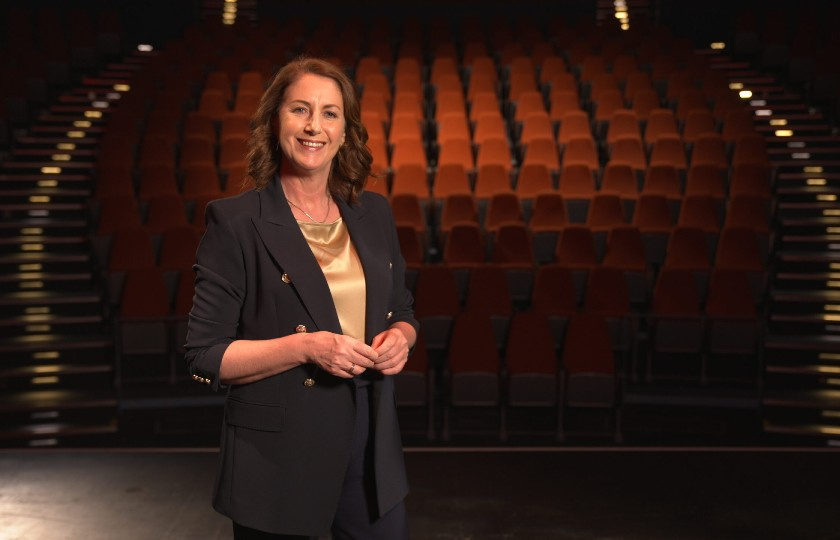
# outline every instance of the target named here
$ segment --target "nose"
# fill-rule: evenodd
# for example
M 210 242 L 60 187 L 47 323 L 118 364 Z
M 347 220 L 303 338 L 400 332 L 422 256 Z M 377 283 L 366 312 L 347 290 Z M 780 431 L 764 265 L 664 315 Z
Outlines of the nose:
M 316 134 L 320 132 L 320 122 L 317 115 L 310 115 L 307 122 L 306 127 L 307 132 L 311 133 Z

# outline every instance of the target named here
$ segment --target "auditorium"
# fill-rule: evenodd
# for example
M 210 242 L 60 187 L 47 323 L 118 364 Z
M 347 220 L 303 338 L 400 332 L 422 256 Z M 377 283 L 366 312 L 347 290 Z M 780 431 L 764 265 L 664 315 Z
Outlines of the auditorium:
M 840 79 L 839 4 L 826 0 L 779 1 L 585 0 L 324 1 L 313 5 L 271 0 L 6 0 L 0 7 L 0 311 L 0 540 L 233 540 L 232 514 L 219 492 L 228 482 L 234 453 L 276 461 L 257 440 L 319 439 L 338 422 L 316 397 L 371 395 L 367 457 L 384 454 L 382 409 L 393 410 L 408 485 L 404 503 L 412 540 L 840 540 Z M 400 319 L 399 294 L 411 299 L 406 361 L 384 375 L 331 374 L 319 360 L 259 380 L 232 377 L 208 357 L 224 343 L 227 366 L 236 345 L 257 339 L 246 321 L 306 317 L 259 339 L 306 339 L 329 329 L 308 299 L 308 279 L 280 262 L 263 232 L 283 227 L 264 207 L 258 216 L 226 216 L 221 210 L 274 192 L 257 180 L 258 137 L 270 137 L 279 163 L 286 116 L 261 125 L 278 72 L 300 59 L 318 59 L 340 71 L 348 124 L 360 121 L 366 166 L 359 201 L 388 211 L 393 228 L 373 236 L 391 238 L 397 260 L 375 260 L 391 272 L 372 273 L 371 246 L 354 227 L 348 210 L 361 202 L 336 200 L 331 171 L 324 219 L 297 205 L 287 186 L 283 210 L 301 221 L 301 245 L 314 244 L 306 231 L 340 212 L 362 264 L 369 308 L 360 315 L 366 352 L 386 338 L 371 337 L 375 293 L 394 289 L 384 320 Z M 239 284 L 201 253 L 222 245 L 231 267 L 247 267 L 251 249 L 278 263 L 276 274 L 262 266 Z M 221 291 L 241 308 L 223 321 L 208 320 L 203 299 Z M 324 262 L 318 259 L 334 300 L 327 309 L 348 335 L 347 310 Z M 249 387 L 280 389 L 278 407 L 242 406 Z M 333 528 L 331 533 L 300 532 L 235 538 L 368 539 Z M 322 476 L 301 463 L 297 481 L 321 485 Z M 347 129 L 330 172 L 353 142 Z M 329 133 L 326 114 L 307 134 Z M 226 334 L 209 344 L 202 325 Z M 344 450 L 322 446 L 305 460 Z M 274 169 L 279 186 L 288 170 L 282 163 Z M 284 383 L 299 371 L 303 384 Z

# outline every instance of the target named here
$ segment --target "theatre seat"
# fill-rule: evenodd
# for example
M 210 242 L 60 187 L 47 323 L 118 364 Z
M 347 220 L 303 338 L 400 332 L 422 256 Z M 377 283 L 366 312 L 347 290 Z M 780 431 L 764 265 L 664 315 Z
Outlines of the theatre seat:
M 473 310 L 460 313 L 454 320 L 444 372 L 446 386 L 443 413 L 442 438 L 447 441 L 458 435 L 487 435 L 496 440 L 500 439 L 503 422 L 501 403 L 501 361 L 490 316 L 485 313 Z M 462 414 L 473 413 L 468 424 Z
M 503 415 L 502 436 L 503 440 L 522 433 L 529 434 L 547 434 L 556 438 L 561 432 L 558 423 L 560 417 L 557 412 L 558 398 L 559 364 L 553 336 L 549 324 L 548 315 L 542 312 L 530 310 L 516 312 L 511 319 L 504 359 L 503 384 L 505 389 L 504 396 L 505 415 Z M 536 409 L 549 409 L 551 422 L 534 427 L 532 423 L 519 422 L 511 416 L 518 411 L 526 412 Z
M 461 307 L 458 287 L 453 270 L 441 264 L 428 264 L 421 267 L 418 272 L 414 296 L 415 315 L 420 324 L 420 331 L 425 337 L 427 347 L 434 351 L 442 351 L 446 349 L 449 343 L 450 333 L 454 318 L 461 311 Z
M 126 272 L 117 308 L 117 358 L 119 378 L 118 384 L 126 384 L 130 382 L 141 382 L 168 381 L 172 372 L 170 352 L 173 350 L 168 317 L 171 313 L 171 296 L 162 272 L 156 268 L 134 268 Z
M 699 381 L 701 377 L 701 353 L 704 343 L 705 324 L 702 309 L 701 294 L 694 275 L 690 270 L 684 269 L 662 268 L 657 277 L 652 294 L 651 308 L 648 314 L 648 326 L 650 334 L 650 341 L 645 369 L 647 381 L 654 381 L 658 379 Z
M 403 433 L 408 433 L 411 425 L 405 417 L 411 410 L 418 410 L 423 416 L 423 420 L 419 422 L 426 440 L 431 441 L 437 438 L 435 423 L 436 405 L 436 390 L 434 365 L 430 360 L 424 337 L 421 333 L 417 338 L 415 345 L 402 371 L 394 377 L 396 405 L 401 416 L 401 429 Z
M 621 428 L 619 380 L 612 349 L 608 324 L 602 316 L 593 314 L 578 314 L 570 317 L 561 356 L 560 389 L 560 440 L 571 434 L 605 435 L 621 441 Z M 580 413 L 586 412 L 601 412 L 594 421 Z
M 763 334 L 763 324 L 758 315 L 747 272 L 743 270 L 734 269 L 714 268 L 710 277 L 707 297 L 704 308 L 707 321 L 706 347 L 708 352 L 704 375 L 705 380 L 738 382 L 752 386 L 758 383 L 762 371 L 761 350 L 761 342 Z

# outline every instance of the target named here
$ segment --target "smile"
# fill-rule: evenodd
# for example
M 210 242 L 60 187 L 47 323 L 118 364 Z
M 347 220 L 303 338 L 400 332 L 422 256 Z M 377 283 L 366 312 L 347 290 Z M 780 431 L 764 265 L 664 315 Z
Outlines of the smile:
M 326 143 L 311 141 L 299 140 L 300 143 L 304 146 L 311 148 L 315 148 L 315 149 L 323 147 Z

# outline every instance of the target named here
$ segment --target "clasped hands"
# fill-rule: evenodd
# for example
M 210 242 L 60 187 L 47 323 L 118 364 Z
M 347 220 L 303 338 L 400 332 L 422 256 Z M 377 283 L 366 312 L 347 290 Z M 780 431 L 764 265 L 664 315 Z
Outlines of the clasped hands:
M 409 351 L 409 344 L 403 332 L 393 326 L 374 337 L 370 346 L 349 336 L 322 331 L 308 335 L 316 341 L 313 348 L 313 361 L 322 369 L 338 377 L 351 378 L 359 375 L 369 369 L 379 371 L 386 375 L 391 375 L 401 372 L 407 360 Z

